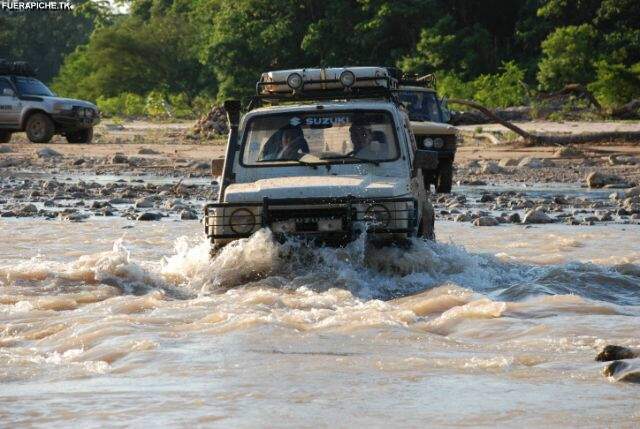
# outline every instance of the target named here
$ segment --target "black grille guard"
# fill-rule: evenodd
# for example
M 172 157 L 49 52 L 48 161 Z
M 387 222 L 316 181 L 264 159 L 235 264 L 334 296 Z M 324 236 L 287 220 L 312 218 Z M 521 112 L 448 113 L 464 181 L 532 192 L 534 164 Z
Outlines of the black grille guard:
M 371 223 L 367 225 L 367 232 L 375 234 L 396 233 L 405 233 L 409 234 L 415 232 L 418 220 L 418 204 L 416 199 L 411 197 L 379 198 L 364 198 L 348 197 L 326 198 L 302 198 L 272 199 L 265 197 L 261 203 L 230 202 L 216 203 L 209 203 L 205 205 L 204 225 L 207 237 L 211 239 L 231 239 L 249 237 L 255 230 L 255 226 L 264 227 L 269 227 L 272 221 L 291 219 L 323 217 L 342 220 L 342 231 L 300 231 L 290 234 L 306 236 L 337 235 L 353 234 L 353 223 L 360 222 L 367 223 L 365 216 L 366 209 L 371 205 L 384 204 L 390 215 L 390 223 L 406 222 L 407 226 L 403 228 L 397 228 L 378 225 Z M 239 223 L 231 223 L 231 217 L 232 211 L 224 210 L 220 213 L 216 214 L 213 209 L 219 208 L 228 209 L 235 207 L 242 208 L 255 209 L 259 214 L 260 219 L 253 222 Z M 254 226 L 249 233 L 234 233 L 231 228 L 244 226 Z M 387 207 L 393 203 L 412 203 L 412 207 L 406 208 Z M 228 230 L 232 233 L 215 234 L 215 230 Z M 287 216 L 282 216 L 285 209 Z

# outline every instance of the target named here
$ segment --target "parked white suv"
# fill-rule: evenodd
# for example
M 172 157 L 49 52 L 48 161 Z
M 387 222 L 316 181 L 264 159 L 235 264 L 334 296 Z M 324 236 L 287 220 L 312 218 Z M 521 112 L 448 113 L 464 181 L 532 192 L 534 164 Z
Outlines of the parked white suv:
M 93 136 L 93 128 L 99 121 L 99 111 L 95 105 L 87 101 L 63 98 L 57 96 L 43 83 L 34 77 L 34 73 L 26 63 L 20 62 L 7 62 L 0 59 L 0 143 L 9 142 L 13 133 L 24 131 L 31 142 L 38 143 L 46 143 L 50 141 L 54 134 L 64 135 L 69 143 L 91 143 Z
M 299 236 L 325 243 L 346 243 L 366 231 L 367 237 L 377 241 L 398 242 L 415 235 L 434 239 L 434 212 L 424 186 L 421 169 L 437 167 L 436 151 L 417 150 L 408 116 L 393 92 L 397 82 L 389 76 L 386 69 L 374 67 L 304 69 L 264 73 L 257 85 L 258 95 L 240 122 L 240 105 L 237 101 L 224 103 L 231 125 L 218 202 L 205 206 L 205 230 L 215 249 L 236 239 L 249 236 L 260 228 L 269 227 L 276 237 Z

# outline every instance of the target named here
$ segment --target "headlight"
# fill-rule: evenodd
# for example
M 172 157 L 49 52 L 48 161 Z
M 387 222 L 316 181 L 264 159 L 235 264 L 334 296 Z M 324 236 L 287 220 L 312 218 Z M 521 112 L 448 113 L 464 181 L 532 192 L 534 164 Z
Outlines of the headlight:
M 440 149 L 444 147 L 444 140 L 441 138 L 435 138 L 434 142 L 434 146 L 436 149 Z
M 72 104 L 63 102 L 55 102 L 53 106 L 53 113 L 60 113 L 64 111 L 72 110 L 73 106 Z
M 348 70 L 344 70 L 340 75 L 339 79 L 343 86 L 348 88 L 349 87 L 350 87 L 355 83 L 356 79 L 355 75 L 352 71 Z
M 427 148 L 432 148 L 434 145 L 434 141 L 432 138 L 426 137 L 423 141 L 424 147 Z
M 232 231 L 237 234 L 247 234 L 253 231 L 255 224 L 255 216 L 249 209 L 241 208 L 234 211 L 231 215 L 229 219 L 229 226 Z
M 388 226 L 391 219 L 391 215 L 388 209 L 384 206 L 380 204 L 370 205 L 365 211 L 364 220 L 380 226 Z
M 294 90 L 297 90 L 301 88 L 303 83 L 303 80 L 301 75 L 297 73 L 291 73 L 287 78 L 287 83 L 290 88 Z

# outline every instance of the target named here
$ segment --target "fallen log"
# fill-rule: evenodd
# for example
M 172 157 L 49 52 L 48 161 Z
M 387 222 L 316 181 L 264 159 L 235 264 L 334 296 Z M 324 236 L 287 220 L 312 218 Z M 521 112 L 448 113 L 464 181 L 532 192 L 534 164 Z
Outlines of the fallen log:
M 562 97 L 568 95 L 575 95 L 584 98 L 595 107 L 598 111 L 602 112 L 603 110 L 601 104 L 597 100 L 591 91 L 590 91 L 585 87 L 582 84 L 566 84 L 562 89 L 556 92 L 552 93 L 541 93 L 538 95 L 538 99 L 543 100 L 547 100 L 555 98 Z
M 500 118 L 489 109 L 475 101 L 462 99 L 449 99 L 448 102 L 454 104 L 459 104 L 473 108 L 481 112 L 491 120 L 502 125 L 522 137 L 526 143 L 533 145 L 552 145 L 563 146 L 573 144 L 596 143 L 614 141 L 640 142 L 640 131 L 603 132 L 599 133 L 590 133 L 559 135 L 532 133 L 526 131 L 510 122 Z
M 640 112 L 640 99 L 634 99 L 624 105 L 613 109 L 611 113 L 611 116 L 618 119 L 634 119 L 638 117 Z

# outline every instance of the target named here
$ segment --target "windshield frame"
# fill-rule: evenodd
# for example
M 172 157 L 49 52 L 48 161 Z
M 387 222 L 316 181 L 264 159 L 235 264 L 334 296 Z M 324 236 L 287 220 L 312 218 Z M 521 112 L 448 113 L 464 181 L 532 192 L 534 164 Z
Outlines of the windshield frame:
M 55 93 L 51 90 L 48 86 L 38 79 L 34 77 L 21 76 L 17 76 L 12 79 L 17 92 L 21 96 L 45 97 L 56 97 Z M 35 94 L 22 92 L 19 84 L 18 79 L 22 79 L 33 80 L 37 82 L 47 89 L 48 94 Z
M 247 119 L 243 125 L 242 140 L 240 143 L 239 158 L 239 165 L 244 168 L 269 168 L 292 167 L 308 167 L 334 165 L 362 165 L 366 163 L 370 163 L 369 160 L 365 162 L 356 158 L 352 160 L 348 157 L 344 158 L 322 160 L 322 162 L 316 162 L 305 164 L 300 163 L 295 160 L 268 162 L 257 164 L 244 164 L 244 157 L 249 126 L 255 119 L 276 116 L 282 116 L 290 114 L 297 114 L 301 115 L 317 113 L 327 114 L 363 112 L 368 113 L 379 113 L 387 115 L 391 121 L 396 149 L 396 155 L 393 159 L 375 160 L 378 164 L 395 162 L 403 156 L 399 139 L 395 117 L 391 111 L 384 109 L 353 108 L 347 109 L 312 109 L 285 111 L 257 114 Z
M 419 89 L 409 88 L 399 88 L 395 90 L 399 101 L 407 111 L 411 121 L 416 122 L 431 122 L 444 123 L 444 116 L 442 111 L 440 99 L 435 91 L 431 91 Z M 412 114 L 411 110 L 404 105 L 400 97 L 402 92 L 424 93 L 428 93 L 433 95 L 434 100 L 438 110 L 438 119 L 439 120 L 435 121 L 431 119 L 427 120 L 428 121 L 415 119 Z

